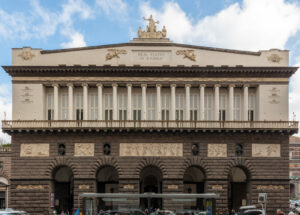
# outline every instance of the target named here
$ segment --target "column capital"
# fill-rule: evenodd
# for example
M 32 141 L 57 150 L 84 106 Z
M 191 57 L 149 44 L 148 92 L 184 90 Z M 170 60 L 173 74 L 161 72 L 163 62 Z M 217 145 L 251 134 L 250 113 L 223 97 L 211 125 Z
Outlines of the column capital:
M 170 84 L 171 88 L 176 87 L 176 84 L 171 84 L 171 86 Z
M 88 84 L 86 83 L 82 83 L 81 86 L 84 87 L 88 87 Z
M 117 83 L 113 83 L 112 86 L 113 87 L 118 87 L 118 84 Z
M 220 84 L 216 84 L 215 83 L 214 88 L 218 88 L 222 86 Z
M 247 88 L 250 87 L 250 84 L 245 84 L 244 83 L 243 88 Z
M 51 87 L 59 87 L 59 84 L 55 83 L 51 85 L 53 86 Z
M 102 83 L 97 83 L 96 85 L 97 87 L 101 87 L 102 89 L 103 85 Z
M 206 84 L 200 84 L 200 88 L 205 87 L 206 87 Z
M 230 89 L 231 87 L 235 87 L 235 84 L 229 84 Z
M 162 84 L 156 84 L 157 89 L 158 88 L 161 88 L 162 86 Z
M 144 83 L 142 84 L 141 85 L 142 88 L 146 88 L 147 86 L 148 85 Z
M 191 84 L 185 84 L 185 88 L 191 88 Z
M 132 84 L 126 84 L 127 87 L 132 87 Z
M 73 83 L 67 83 L 66 86 L 68 87 L 72 87 L 73 88 L 74 87 Z

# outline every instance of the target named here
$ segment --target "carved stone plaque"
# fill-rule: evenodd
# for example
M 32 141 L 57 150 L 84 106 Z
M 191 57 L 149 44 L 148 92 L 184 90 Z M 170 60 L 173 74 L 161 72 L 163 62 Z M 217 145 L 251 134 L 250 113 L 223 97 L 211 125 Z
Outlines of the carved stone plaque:
M 120 143 L 120 156 L 168 156 L 179 157 L 183 156 L 183 144 L 179 143 Z
M 227 157 L 227 144 L 208 144 L 208 157 Z
M 44 190 L 44 186 L 42 185 L 17 185 L 16 189 L 19 190 Z
M 212 185 L 212 190 L 222 190 L 223 188 L 223 186 L 221 185 Z
M 82 184 L 80 185 L 79 186 L 79 190 L 87 190 L 91 187 L 90 186 L 86 184 Z
M 252 157 L 280 157 L 280 144 L 252 144 Z
M 126 190 L 133 190 L 134 189 L 134 185 L 132 184 L 127 184 L 122 187 Z
M 142 50 L 134 50 L 132 53 L 133 59 L 134 61 L 141 62 L 170 62 L 171 58 L 171 51 L 156 51 L 148 50 L 150 51 Z
M 75 157 L 88 156 L 94 156 L 94 144 L 92 143 L 75 143 L 75 151 L 74 155 Z
M 284 186 L 282 185 L 257 185 L 256 188 L 258 190 L 284 190 Z
M 178 190 L 179 186 L 178 188 L 178 185 L 169 185 L 166 187 L 170 190 Z
M 48 157 L 49 155 L 49 144 L 21 144 L 20 157 Z

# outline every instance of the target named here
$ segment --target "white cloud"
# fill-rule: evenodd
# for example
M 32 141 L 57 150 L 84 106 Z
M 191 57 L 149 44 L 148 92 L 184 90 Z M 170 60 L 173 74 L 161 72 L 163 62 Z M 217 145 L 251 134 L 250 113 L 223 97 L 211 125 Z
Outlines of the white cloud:
M 300 30 L 300 6 L 295 3 L 288 3 L 283 0 L 244 0 L 242 4 L 235 3 L 229 6 L 212 16 L 208 16 L 201 19 L 194 23 L 177 3 L 172 1 L 166 2 L 160 10 L 155 9 L 150 6 L 149 2 L 143 3 L 139 6 L 142 16 L 148 16 L 152 13 L 156 19 L 160 20 L 160 26 L 165 25 L 168 31 L 168 35 L 173 41 L 183 43 L 190 43 L 227 48 L 251 50 L 257 50 L 275 48 L 283 49 L 288 39 Z
M 64 48 L 81 47 L 87 46 L 86 45 L 86 43 L 85 43 L 83 35 L 77 32 L 75 33 L 70 35 L 70 39 L 72 40 L 66 43 L 62 43 L 61 46 Z
M 115 17 L 116 14 L 124 16 L 125 16 L 129 15 L 127 13 L 128 7 L 126 3 L 122 0 L 96 0 L 96 4 L 103 10 L 106 15 L 113 17 Z

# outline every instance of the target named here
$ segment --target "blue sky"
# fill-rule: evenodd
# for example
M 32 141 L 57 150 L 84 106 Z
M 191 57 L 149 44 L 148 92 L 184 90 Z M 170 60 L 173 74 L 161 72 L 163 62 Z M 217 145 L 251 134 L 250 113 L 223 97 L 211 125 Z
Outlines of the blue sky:
M 0 0 L 0 65 L 11 65 L 11 48 L 29 46 L 34 48 L 55 49 L 127 42 L 136 36 L 137 28 L 146 24 L 141 17 L 153 14 L 154 18 L 160 21 L 160 25 L 165 25 L 167 29 L 169 38 L 174 42 L 233 49 L 258 51 L 273 48 L 286 49 L 290 50 L 290 66 L 300 65 L 300 0 L 154 0 L 150 1 L 138 0 L 53 0 L 49 1 L 43 0 Z M 6 118 L 10 118 L 11 112 L 11 79 L 0 67 L 0 119 L 4 118 L 3 112 L 6 112 Z M 300 75 L 296 74 L 291 80 L 290 89 L 290 113 L 295 112 L 300 118 L 300 87 L 298 83 L 300 79 Z

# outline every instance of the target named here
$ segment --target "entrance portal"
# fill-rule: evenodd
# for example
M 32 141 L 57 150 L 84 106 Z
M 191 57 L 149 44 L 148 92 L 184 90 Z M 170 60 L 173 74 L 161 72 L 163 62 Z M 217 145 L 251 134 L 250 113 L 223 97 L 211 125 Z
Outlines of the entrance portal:
M 159 168 L 158 168 L 154 166 L 147 166 L 141 171 L 140 176 L 140 193 L 149 193 L 147 192 L 154 193 L 161 193 L 162 191 L 162 174 Z M 148 208 L 148 209 L 152 208 L 153 209 L 158 208 L 162 209 L 162 200 L 157 198 L 152 198 L 154 199 L 141 199 L 140 201 L 140 205 L 142 209 Z
M 184 193 L 197 194 L 204 193 L 205 179 L 205 175 L 204 173 L 199 167 L 195 166 L 191 166 L 185 171 L 184 178 Z M 188 208 L 197 209 L 199 209 L 204 210 L 203 199 L 197 199 L 197 202 L 192 203 L 192 205 L 187 205 Z
M 68 211 L 71 215 L 72 214 L 73 206 L 73 195 L 74 187 L 73 178 L 73 174 L 72 170 L 68 167 L 64 166 L 57 168 L 53 175 L 54 181 L 54 187 L 55 205 L 55 209 L 57 213 L 61 213 L 63 210 L 65 213 L 65 215 Z
M 229 207 L 230 211 L 234 210 L 236 211 L 242 206 L 247 205 L 247 204 L 249 200 L 247 193 L 249 193 L 250 188 L 248 180 L 249 180 L 245 171 L 241 168 L 237 167 L 233 167 L 230 172 L 229 176 L 228 195 L 228 199 Z
M 100 193 L 118 193 L 119 191 L 118 177 L 118 173 L 116 169 L 114 167 L 110 166 L 106 166 L 101 168 L 100 168 L 96 175 L 97 183 L 97 192 Z M 98 203 L 98 211 L 103 210 L 112 210 L 113 208 L 112 204 L 109 202 L 105 202 L 101 199 Z

